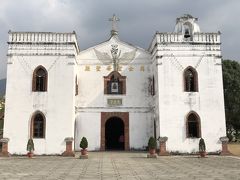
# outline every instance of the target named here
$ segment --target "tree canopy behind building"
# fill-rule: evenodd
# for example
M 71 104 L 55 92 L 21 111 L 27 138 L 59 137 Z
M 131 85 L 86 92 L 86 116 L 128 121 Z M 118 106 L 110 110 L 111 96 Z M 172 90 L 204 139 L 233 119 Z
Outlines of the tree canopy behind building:
M 229 60 L 224 60 L 223 63 L 223 80 L 224 88 L 225 108 L 227 129 L 227 133 L 231 141 L 233 134 L 236 138 L 240 138 L 240 65 L 237 61 Z

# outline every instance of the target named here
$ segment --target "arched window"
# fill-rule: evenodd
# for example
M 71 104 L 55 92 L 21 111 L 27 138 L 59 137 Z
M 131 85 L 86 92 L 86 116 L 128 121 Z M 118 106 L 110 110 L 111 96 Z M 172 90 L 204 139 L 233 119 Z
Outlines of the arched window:
M 45 116 L 40 112 L 38 112 L 34 114 L 31 121 L 31 137 L 34 138 L 45 138 Z
M 184 72 L 184 91 L 189 92 L 197 92 L 198 90 L 198 77 L 197 73 L 195 69 L 191 67 L 188 67 Z
M 46 69 L 42 66 L 38 66 L 34 71 L 33 75 L 32 90 L 35 91 L 41 91 L 39 92 L 47 91 L 47 80 L 48 78 Z
M 121 76 L 120 72 L 114 71 L 112 72 L 107 76 L 104 76 L 104 94 L 126 94 L 126 78 L 125 76 Z
M 155 94 L 155 79 L 153 75 L 152 80 L 152 88 L 151 93 L 153 97 Z
M 1 138 L 3 134 L 4 120 L 4 112 L 3 111 L 1 112 L 0 110 L 0 136 Z
M 186 136 L 189 138 L 200 138 L 201 136 L 201 132 L 200 119 L 198 115 L 194 112 L 190 112 L 187 117 L 186 126 L 186 132 L 187 132 Z
M 79 95 L 78 94 L 78 79 L 76 75 L 75 80 L 75 96 Z
M 154 138 L 156 139 L 157 138 L 156 131 L 156 120 L 154 120 Z

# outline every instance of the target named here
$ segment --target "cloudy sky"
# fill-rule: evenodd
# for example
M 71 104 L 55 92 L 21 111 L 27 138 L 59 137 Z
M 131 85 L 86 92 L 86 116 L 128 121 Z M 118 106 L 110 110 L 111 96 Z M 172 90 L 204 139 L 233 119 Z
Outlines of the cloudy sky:
M 195 17 L 199 17 L 199 24 L 202 32 L 213 32 L 222 31 L 222 53 L 224 59 L 240 60 L 240 52 L 239 54 L 240 40 L 239 31 L 240 25 L 239 21 L 240 13 L 240 0 L 0 0 L 0 79 L 6 77 L 6 61 L 7 47 L 8 31 L 44 31 L 69 32 L 76 31 L 81 50 L 85 49 L 108 39 L 110 33 L 111 25 L 108 20 L 114 13 L 120 18 L 119 29 L 119 33 L 120 39 L 143 48 L 148 48 L 150 42 L 153 36 L 156 31 L 163 32 L 172 32 L 174 28 L 176 18 L 184 14 L 190 14 Z

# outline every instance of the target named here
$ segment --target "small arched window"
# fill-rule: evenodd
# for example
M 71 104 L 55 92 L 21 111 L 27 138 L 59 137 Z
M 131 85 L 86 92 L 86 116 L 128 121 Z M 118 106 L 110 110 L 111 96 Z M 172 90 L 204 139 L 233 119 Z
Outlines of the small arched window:
M 152 80 L 152 90 L 151 93 L 153 97 L 155 94 L 155 79 L 153 75 Z
M 194 112 L 190 112 L 192 113 L 189 113 L 187 117 L 186 130 L 187 134 L 185 135 L 189 138 L 200 138 L 201 136 L 201 132 L 200 119 L 198 115 Z
M 78 79 L 76 75 L 75 80 L 75 96 L 79 95 L 78 94 Z
M 0 110 L 0 134 L 1 138 L 3 134 L 4 120 L 4 112 L 3 111 L 1 112 Z
M 154 138 L 157 139 L 156 130 L 156 120 L 154 120 Z
M 197 92 L 198 90 L 198 77 L 197 73 L 195 69 L 191 67 L 188 67 L 184 72 L 184 91 L 189 92 Z
M 31 125 L 31 137 L 34 138 L 45 138 L 45 116 L 40 112 L 38 112 L 34 114 L 32 118 Z
M 40 66 L 36 68 L 33 74 L 32 90 L 35 91 L 41 92 L 46 91 L 47 91 L 47 78 L 48 78 L 46 69 L 42 66 Z

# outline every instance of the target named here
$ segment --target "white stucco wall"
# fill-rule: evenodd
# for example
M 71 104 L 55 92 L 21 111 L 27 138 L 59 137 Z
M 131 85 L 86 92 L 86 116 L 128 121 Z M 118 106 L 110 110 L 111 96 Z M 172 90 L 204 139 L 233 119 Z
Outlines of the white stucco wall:
M 153 136 L 153 126 L 152 113 L 144 113 L 134 112 L 129 114 L 129 137 L 130 149 L 135 150 L 145 150 L 147 146 L 149 137 Z
M 101 112 L 84 112 L 80 112 L 76 118 L 76 122 L 75 143 L 75 150 L 80 151 L 80 147 L 79 147 L 81 139 L 83 136 L 87 138 L 88 142 L 88 150 L 93 151 L 100 150 L 101 130 Z M 150 113 L 140 112 L 130 112 L 129 115 L 129 143 L 130 149 L 135 150 L 141 150 L 146 149 L 147 143 L 150 136 L 153 136 L 153 127 L 152 114 Z M 116 108 L 115 112 L 118 111 Z
M 159 120 L 160 136 L 168 136 L 167 147 L 168 151 L 188 152 L 189 153 L 198 151 L 199 138 L 186 138 L 186 117 L 189 112 L 192 111 L 196 112 L 200 117 L 201 125 L 201 135 L 205 140 L 208 152 L 216 152 L 221 150 L 221 143 L 218 138 L 226 135 L 226 131 L 224 105 L 221 59 L 218 57 L 222 54 L 218 45 L 210 45 L 207 48 L 203 42 L 203 45 L 186 44 L 181 43 L 177 44 L 169 42 L 167 46 L 162 44 L 159 37 L 155 37 L 160 44 L 157 48 L 156 58 L 158 70 L 158 90 L 159 114 Z M 184 92 L 183 75 L 184 69 L 190 66 L 195 68 L 198 74 L 198 92 Z
M 76 124 L 75 144 L 76 150 L 79 150 L 79 143 L 82 136 L 86 136 L 89 140 L 89 150 L 100 150 L 100 140 L 101 112 L 129 112 L 129 141 L 131 149 L 142 149 L 146 146 L 148 139 L 152 134 L 152 125 L 151 100 L 151 96 L 148 91 L 149 79 L 151 77 L 150 64 L 150 54 L 142 49 L 132 46 L 121 41 L 116 37 L 112 37 L 110 40 L 96 46 L 88 49 L 80 53 L 77 59 L 79 70 L 79 93 L 76 104 L 78 113 Z M 104 94 L 104 76 L 108 76 L 113 71 L 112 64 L 103 64 L 101 60 L 99 60 L 94 51 L 94 48 L 101 52 L 105 52 L 111 55 L 110 51 L 112 44 L 117 44 L 121 53 L 130 52 L 137 49 L 135 58 L 129 64 L 120 64 L 122 67 L 120 73 L 122 76 L 126 76 L 126 94 L 122 95 L 110 95 Z M 116 107 L 107 105 L 107 99 L 114 99 L 118 98 L 122 99 L 122 105 Z M 100 69 L 98 72 L 95 68 L 100 65 Z M 144 67 L 144 71 L 139 70 L 142 65 Z M 87 66 L 90 70 L 85 70 Z M 106 69 L 110 66 L 111 70 Z M 128 68 L 133 67 L 132 71 Z
M 45 115 L 46 125 L 45 138 L 38 139 L 36 138 L 33 139 L 35 146 L 35 154 L 60 154 L 64 151 L 66 146 L 64 140 L 67 137 L 74 137 L 74 121 L 75 117 L 74 106 L 75 101 L 74 96 L 75 73 L 74 69 L 75 57 L 62 54 L 54 55 L 54 50 L 49 52 L 48 47 L 42 44 L 37 45 L 33 43 L 32 48 L 24 41 L 30 40 L 29 36 L 27 40 L 17 38 L 17 40 L 22 40 L 22 45 L 9 46 L 8 57 L 7 77 L 6 98 L 6 106 L 4 130 L 4 137 L 10 138 L 9 145 L 9 152 L 12 154 L 26 154 L 26 150 L 27 142 L 30 137 L 30 124 L 32 116 L 36 111 L 40 111 Z M 33 72 L 40 64 L 48 71 L 48 77 L 47 92 L 32 92 L 32 80 Z M 71 53 L 72 46 L 68 48 L 68 52 Z M 15 42 L 10 35 L 10 42 Z M 53 44 L 53 50 L 55 47 Z M 68 46 L 64 46 L 65 49 Z M 39 55 L 34 55 L 35 53 Z
M 77 115 L 76 120 L 75 139 L 75 150 L 80 151 L 80 142 L 82 138 L 82 137 L 86 137 L 88 141 L 88 150 L 100 150 L 100 143 L 101 117 L 101 113 L 95 112 L 96 113 L 88 112 L 82 112 Z
M 65 143 L 64 141 L 65 137 L 73 137 L 74 110 L 73 106 L 74 98 L 73 94 L 74 88 L 74 75 L 73 66 L 66 64 L 73 59 L 64 57 L 46 57 L 42 56 L 34 57 L 33 56 L 27 57 L 17 57 L 13 56 L 11 59 L 14 63 L 8 65 L 7 73 L 8 73 L 6 97 L 6 109 L 4 131 L 4 136 L 10 138 L 9 147 L 9 152 L 12 153 L 22 154 L 26 153 L 26 147 L 27 141 L 30 136 L 30 123 L 33 112 L 40 111 L 45 115 L 46 121 L 46 135 L 44 139 L 33 139 L 35 144 L 35 154 L 51 154 L 62 153 L 65 149 Z M 48 71 L 48 92 L 32 92 L 32 77 L 33 71 L 38 65 L 42 65 L 48 69 L 57 58 L 58 60 L 52 69 Z M 31 64 L 31 69 L 21 64 L 20 61 L 25 61 Z M 27 70 L 23 71 L 25 67 Z

